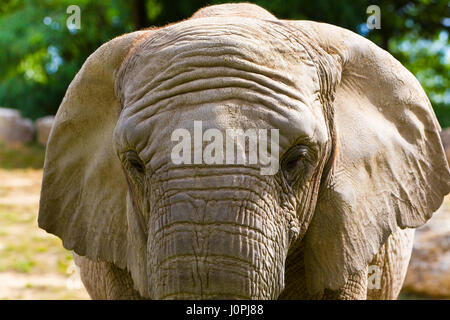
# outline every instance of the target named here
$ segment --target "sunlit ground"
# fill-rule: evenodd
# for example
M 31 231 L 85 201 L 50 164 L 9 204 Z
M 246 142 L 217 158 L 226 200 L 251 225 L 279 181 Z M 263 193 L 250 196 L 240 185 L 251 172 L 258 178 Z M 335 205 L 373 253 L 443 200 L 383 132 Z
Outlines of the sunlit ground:
M 72 261 L 71 253 L 63 249 L 59 238 L 49 234 L 37 227 L 37 216 L 42 173 L 42 169 L 0 169 L 0 299 L 85 299 L 89 298 L 86 292 L 82 287 Z

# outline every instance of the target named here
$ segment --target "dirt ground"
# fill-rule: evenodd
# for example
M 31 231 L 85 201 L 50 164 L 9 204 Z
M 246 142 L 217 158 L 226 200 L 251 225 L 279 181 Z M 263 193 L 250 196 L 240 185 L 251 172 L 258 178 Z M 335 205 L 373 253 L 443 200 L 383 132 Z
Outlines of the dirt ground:
M 37 227 L 37 216 L 42 173 L 41 169 L 14 169 L 8 170 L 0 169 L 0 299 L 90 299 L 81 282 L 70 253 L 63 248 L 60 239 L 43 231 Z

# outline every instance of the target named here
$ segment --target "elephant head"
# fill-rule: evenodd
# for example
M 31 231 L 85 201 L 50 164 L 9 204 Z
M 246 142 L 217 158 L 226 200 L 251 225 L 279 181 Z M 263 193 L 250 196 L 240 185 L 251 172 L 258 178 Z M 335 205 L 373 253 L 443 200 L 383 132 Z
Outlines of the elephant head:
M 351 275 L 365 268 L 389 236 L 398 229 L 419 227 L 428 220 L 450 190 L 450 176 L 439 135 L 440 128 L 429 101 L 417 80 L 388 53 L 357 34 L 335 26 L 316 22 L 279 20 L 259 6 L 244 4 L 213 6 L 202 9 L 190 19 L 161 28 L 135 32 L 118 37 L 103 45 L 89 57 L 70 85 L 58 111 L 47 149 L 39 213 L 39 227 L 62 238 L 64 247 L 90 259 L 110 262 L 130 273 L 136 289 L 142 296 L 155 299 L 174 298 L 278 298 L 285 288 L 287 259 L 295 262 L 295 250 L 301 246 L 307 289 L 313 293 L 342 287 Z M 229 129 L 240 129 L 240 133 L 268 132 L 266 144 L 276 164 L 272 174 L 261 174 L 262 162 L 247 161 L 252 150 L 245 137 L 235 151 L 245 162 L 201 161 L 207 145 Z M 200 142 L 191 142 L 188 154 L 193 162 L 175 163 L 171 155 L 181 137 L 173 134 L 179 129 L 203 137 Z M 267 141 L 276 131 L 278 138 L 274 146 Z

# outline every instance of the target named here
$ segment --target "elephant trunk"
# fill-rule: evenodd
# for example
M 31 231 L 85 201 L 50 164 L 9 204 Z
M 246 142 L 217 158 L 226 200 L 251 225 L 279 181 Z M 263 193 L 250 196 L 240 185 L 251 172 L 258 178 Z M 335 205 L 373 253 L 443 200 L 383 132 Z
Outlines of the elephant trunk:
M 158 205 L 153 208 L 149 221 L 150 225 L 148 243 L 148 273 L 150 277 L 152 298 L 157 299 L 275 299 L 284 288 L 284 262 L 287 250 L 285 235 L 280 222 L 275 220 L 277 215 L 272 197 L 255 193 L 255 175 L 246 177 L 229 177 L 227 186 L 223 185 L 223 181 L 212 188 L 214 178 L 208 178 L 179 181 L 171 180 L 165 185 L 163 195 L 160 199 L 153 199 Z M 188 185 L 195 189 L 184 190 L 183 185 Z M 237 183 L 241 185 L 240 189 L 232 187 Z M 257 185 L 265 182 L 259 180 Z M 209 186 L 205 190 L 202 185 Z

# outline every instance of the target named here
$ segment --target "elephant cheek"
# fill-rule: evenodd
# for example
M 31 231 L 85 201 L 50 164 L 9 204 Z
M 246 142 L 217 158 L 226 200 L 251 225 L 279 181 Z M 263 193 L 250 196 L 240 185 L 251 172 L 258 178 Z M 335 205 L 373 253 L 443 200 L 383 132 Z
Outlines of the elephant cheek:
M 284 263 L 286 255 L 288 239 L 279 222 L 274 219 L 273 212 L 256 201 L 230 201 L 230 195 L 219 195 L 212 191 L 205 194 L 194 192 L 180 192 L 165 199 L 166 206 L 160 206 L 151 214 L 149 235 L 147 245 L 147 262 L 150 287 L 150 296 L 154 299 L 276 299 L 284 287 Z M 235 195 L 234 199 L 252 199 L 251 195 Z M 224 200 L 210 200 L 221 196 Z

